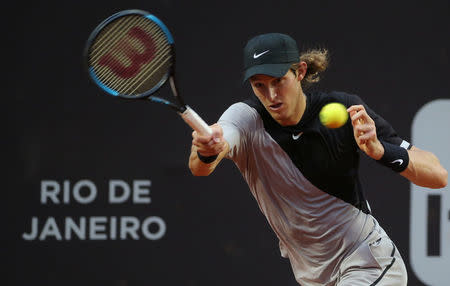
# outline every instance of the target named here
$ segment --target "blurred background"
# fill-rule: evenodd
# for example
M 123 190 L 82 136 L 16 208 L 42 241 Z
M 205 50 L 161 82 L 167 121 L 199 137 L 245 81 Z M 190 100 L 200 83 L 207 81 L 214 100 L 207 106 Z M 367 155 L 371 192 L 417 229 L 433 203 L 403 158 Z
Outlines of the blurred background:
M 89 81 L 83 61 L 83 49 L 89 34 L 105 18 L 123 9 L 143 9 L 156 15 L 171 29 L 177 48 L 177 78 L 180 91 L 188 103 L 209 123 L 214 123 L 229 105 L 247 98 L 251 91 L 248 86 L 242 84 L 242 50 L 247 40 L 257 34 L 269 32 L 287 33 L 296 39 L 300 48 L 328 48 L 332 63 L 317 87 L 326 91 L 337 90 L 357 94 L 373 109 L 391 123 L 400 136 L 421 148 L 435 152 L 446 169 L 450 170 L 450 114 L 450 1 L 301 1 L 206 1 L 202 0 L 104 1 L 39 1 L 15 4 L 19 15 L 7 14 L 4 62 L 6 90 L 4 108 L 7 119 L 7 129 L 2 144 L 7 165 L 4 214 L 7 230 L 3 237 L 2 257 L 6 265 L 7 285 L 104 285 L 123 286 L 168 285 L 296 285 L 289 263 L 279 255 L 278 242 L 235 166 L 229 161 L 224 161 L 214 174 L 205 178 L 192 177 L 187 166 L 192 132 L 172 111 L 150 103 L 117 100 L 106 96 Z M 406 179 L 362 156 L 361 176 L 374 215 L 399 248 L 408 267 L 410 285 L 450 285 L 450 199 L 448 189 L 430 190 L 412 186 Z M 167 87 L 160 91 L 161 96 L 173 96 Z

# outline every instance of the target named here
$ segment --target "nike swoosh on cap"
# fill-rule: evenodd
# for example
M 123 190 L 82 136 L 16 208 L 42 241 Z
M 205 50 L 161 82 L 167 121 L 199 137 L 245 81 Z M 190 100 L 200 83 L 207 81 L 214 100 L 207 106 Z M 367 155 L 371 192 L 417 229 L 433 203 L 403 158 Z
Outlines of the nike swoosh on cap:
M 400 164 L 398 165 L 402 165 L 403 164 L 403 160 L 402 159 L 399 159 L 392 161 L 391 164 L 398 163 Z
M 267 50 L 261 53 L 257 54 L 256 55 L 256 51 L 253 56 L 254 59 L 258 58 L 263 55 L 269 52 L 271 50 Z

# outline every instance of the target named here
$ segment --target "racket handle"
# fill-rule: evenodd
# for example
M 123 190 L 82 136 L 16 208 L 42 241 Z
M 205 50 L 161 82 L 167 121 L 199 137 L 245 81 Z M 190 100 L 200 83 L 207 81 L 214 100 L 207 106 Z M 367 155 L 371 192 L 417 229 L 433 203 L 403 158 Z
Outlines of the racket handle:
M 187 124 L 193 129 L 203 135 L 210 135 L 212 134 L 212 130 L 198 114 L 188 106 L 186 106 L 186 110 L 183 112 L 178 114 L 180 114 L 180 115 Z

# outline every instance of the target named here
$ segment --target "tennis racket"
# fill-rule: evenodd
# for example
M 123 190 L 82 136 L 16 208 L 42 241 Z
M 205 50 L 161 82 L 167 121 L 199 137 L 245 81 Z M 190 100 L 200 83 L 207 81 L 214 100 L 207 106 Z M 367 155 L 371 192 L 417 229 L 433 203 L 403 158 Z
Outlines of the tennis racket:
M 175 82 L 175 57 L 174 40 L 170 32 L 163 22 L 153 15 L 145 11 L 139 10 L 126 10 L 117 13 L 104 20 L 93 31 L 87 41 L 84 54 L 89 76 L 99 88 L 109 95 L 126 99 L 144 99 L 165 105 L 176 111 L 191 128 L 204 135 L 212 135 L 211 129 L 197 113 L 185 104 L 177 89 Z M 170 101 L 154 95 L 167 81 L 168 79 L 175 101 Z

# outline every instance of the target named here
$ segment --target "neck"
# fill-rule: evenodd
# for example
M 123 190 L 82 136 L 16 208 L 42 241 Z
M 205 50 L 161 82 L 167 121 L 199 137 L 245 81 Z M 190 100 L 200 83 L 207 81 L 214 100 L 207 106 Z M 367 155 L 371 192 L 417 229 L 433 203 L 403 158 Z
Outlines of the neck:
M 297 105 L 295 112 L 295 116 L 293 117 L 290 125 L 295 125 L 299 123 L 303 116 L 306 108 L 306 101 L 307 99 L 305 95 L 301 89 L 299 94 L 300 98 Z
M 304 94 L 302 90 L 300 95 L 301 97 L 301 105 L 299 114 L 299 118 L 297 122 L 297 124 L 299 123 L 303 116 L 306 109 L 306 104 L 307 98 L 305 94 Z

